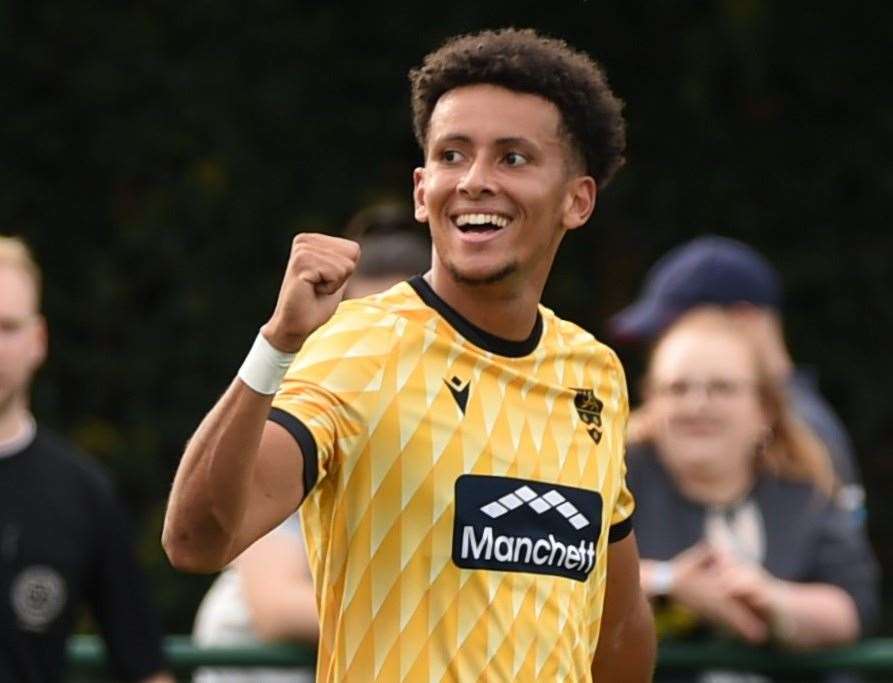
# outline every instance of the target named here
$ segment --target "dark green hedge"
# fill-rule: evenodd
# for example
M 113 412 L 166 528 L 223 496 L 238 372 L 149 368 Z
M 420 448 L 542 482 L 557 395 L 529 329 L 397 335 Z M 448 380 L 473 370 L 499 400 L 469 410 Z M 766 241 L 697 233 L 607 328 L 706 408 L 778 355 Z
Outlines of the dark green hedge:
M 40 419 L 68 434 L 112 469 L 139 522 L 143 557 L 150 567 L 169 631 L 186 631 L 206 579 L 187 579 L 169 570 L 156 542 L 166 490 L 185 438 L 229 379 L 272 304 L 292 233 L 306 229 L 336 231 L 354 209 L 375 198 L 408 197 L 410 170 L 420 160 L 408 124 L 406 73 L 434 44 L 457 32 L 509 24 L 535 26 L 590 51 L 604 63 L 616 89 L 628 103 L 630 164 L 603 194 L 595 220 L 569 238 L 547 292 L 546 303 L 598 333 L 605 318 L 632 298 L 647 267 L 667 247 L 709 230 L 748 240 L 769 254 L 786 275 L 789 334 L 800 361 L 820 368 L 823 389 L 851 426 L 868 480 L 874 537 L 886 566 L 893 566 L 888 489 L 893 481 L 893 409 L 889 398 L 893 238 L 887 224 L 893 192 L 893 106 L 886 62 L 893 16 L 889 3 L 785 3 L 766 0 L 634 2 L 342 3 L 260 1 L 73 3 L 57 0 L 4 4 L 0 12 L 0 231 L 22 234 L 32 242 L 47 272 L 46 310 L 52 327 L 52 355 L 36 386 L 35 403 Z

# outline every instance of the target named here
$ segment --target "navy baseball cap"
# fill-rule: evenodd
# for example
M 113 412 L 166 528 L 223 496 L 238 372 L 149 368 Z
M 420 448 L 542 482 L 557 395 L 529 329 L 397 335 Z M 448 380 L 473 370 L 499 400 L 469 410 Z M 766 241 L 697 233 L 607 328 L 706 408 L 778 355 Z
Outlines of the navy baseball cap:
M 620 341 L 643 341 L 653 338 L 685 311 L 700 305 L 729 305 L 744 302 L 762 307 L 781 308 L 781 281 L 779 273 L 762 255 L 748 245 L 733 239 L 708 235 L 674 248 L 658 260 L 649 271 L 639 300 L 621 311 L 608 321 L 610 333 Z

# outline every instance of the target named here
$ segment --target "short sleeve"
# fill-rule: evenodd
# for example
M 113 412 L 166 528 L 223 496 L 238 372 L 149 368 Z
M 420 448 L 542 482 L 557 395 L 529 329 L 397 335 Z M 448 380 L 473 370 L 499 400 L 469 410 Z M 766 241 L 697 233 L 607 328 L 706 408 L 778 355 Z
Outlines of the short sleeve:
M 305 496 L 344 459 L 356 454 L 365 442 L 371 422 L 375 420 L 382 397 L 381 388 L 389 355 L 397 341 L 395 316 L 385 313 L 379 308 L 361 301 L 349 301 L 341 304 L 333 317 L 308 338 L 289 370 L 273 402 L 270 419 L 286 429 L 300 446 L 304 459 L 304 486 Z
M 621 540 L 627 536 L 632 530 L 633 513 L 635 508 L 635 503 L 634 498 L 626 482 L 626 464 L 624 459 L 622 466 L 622 479 L 620 483 L 620 491 L 616 502 L 614 508 L 611 520 L 611 526 L 609 534 L 609 542 L 615 542 Z
M 618 490 L 611 517 L 611 525 L 609 535 L 609 542 L 615 542 L 624 539 L 632 530 L 632 521 L 635 504 L 634 498 L 627 483 L 626 448 L 626 435 L 629 412 L 628 394 L 624 371 L 615 354 L 614 359 L 617 371 L 619 394 L 618 416 L 614 427 L 617 431 L 616 442 L 613 455 L 616 459 L 616 464 L 614 470 L 618 479 L 616 485 Z

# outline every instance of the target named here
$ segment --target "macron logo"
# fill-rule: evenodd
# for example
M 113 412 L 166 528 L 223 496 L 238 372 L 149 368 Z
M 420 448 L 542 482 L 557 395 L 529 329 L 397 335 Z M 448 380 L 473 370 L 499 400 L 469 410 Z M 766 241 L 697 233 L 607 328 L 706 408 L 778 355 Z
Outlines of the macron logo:
M 520 487 L 496 500 L 490 502 L 480 508 L 481 511 L 492 519 L 496 519 L 525 504 L 539 515 L 553 509 L 557 510 L 575 529 L 579 530 L 589 525 L 590 521 L 569 501 L 558 490 L 552 489 L 540 496 L 529 487 L 525 485 Z
M 470 389 L 470 379 L 463 383 L 457 376 L 453 376 L 449 381 L 444 378 L 444 382 L 449 390 L 461 412 L 464 416 L 466 410 Z

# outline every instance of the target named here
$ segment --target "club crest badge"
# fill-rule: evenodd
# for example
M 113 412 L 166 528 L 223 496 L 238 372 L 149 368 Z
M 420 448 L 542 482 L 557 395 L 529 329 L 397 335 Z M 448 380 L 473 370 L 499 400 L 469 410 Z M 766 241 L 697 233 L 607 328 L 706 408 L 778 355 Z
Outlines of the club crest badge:
M 593 389 L 572 388 L 576 393 L 574 400 L 574 404 L 581 420 L 584 424 L 589 435 L 597 445 L 600 443 L 602 436 L 602 412 L 605 404 L 595 395 Z
M 11 587 L 12 606 L 18 621 L 25 630 L 36 632 L 44 632 L 64 609 L 67 598 L 67 591 L 64 579 L 55 569 L 45 566 L 33 566 L 25 569 L 15 577 Z

